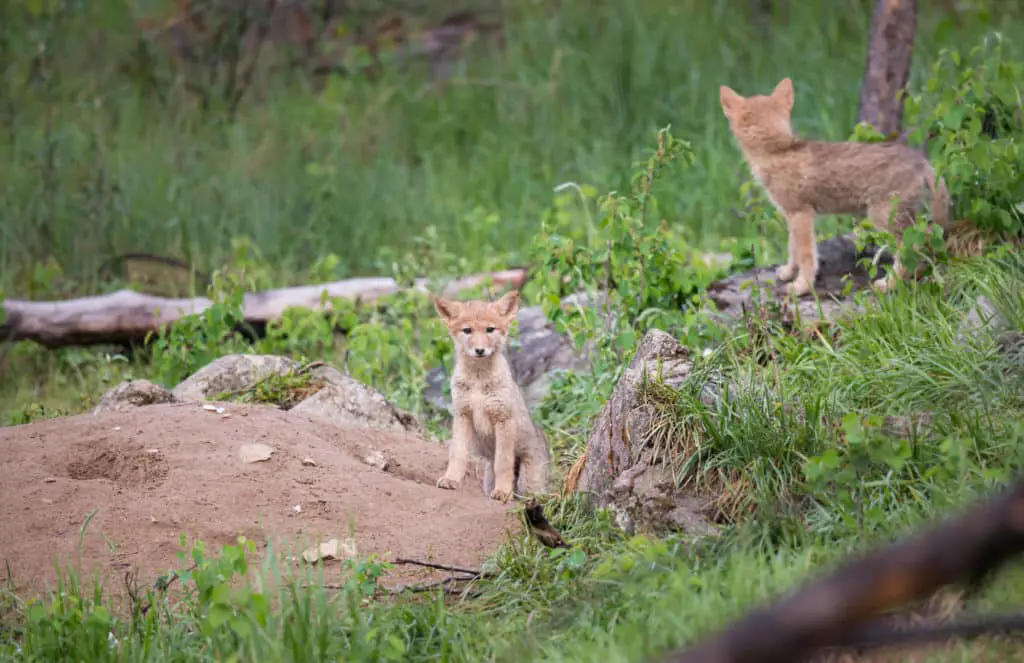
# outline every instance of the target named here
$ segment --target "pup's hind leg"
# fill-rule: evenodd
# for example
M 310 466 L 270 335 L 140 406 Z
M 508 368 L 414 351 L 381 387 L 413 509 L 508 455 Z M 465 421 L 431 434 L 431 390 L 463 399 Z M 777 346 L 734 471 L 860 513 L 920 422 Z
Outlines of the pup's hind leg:
M 517 485 L 517 494 L 524 495 L 528 493 L 543 493 L 549 491 L 551 465 L 549 453 L 544 453 L 546 446 L 544 451 L 530 449 L 530 453 L 522 454 L 520 462 L 520 468 Z

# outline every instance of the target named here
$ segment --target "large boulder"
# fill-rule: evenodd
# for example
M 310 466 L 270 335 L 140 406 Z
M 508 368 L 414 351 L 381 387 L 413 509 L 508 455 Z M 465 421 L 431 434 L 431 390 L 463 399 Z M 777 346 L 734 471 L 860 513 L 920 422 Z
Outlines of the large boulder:
M 312 387 L 299 402 L 291 407 L 291 411 L 303 416 L 340 425 L 365 427 L 398 432 L 422 433 L 415 416 L 394 406 L 380 392 L 325 364 L 308 368 L 289 358 L 270 355 L 236 354 L 221 357 L 203 367 L 170 391 L 145 380 L 133 380 L 118 385 L 104 395 L 93 412 L 122 411 L 135 407 L 157 403 L 200 401 L 222 397 L 229 398 L 255 389 L 261 381 L 274 376 L 282 376 L 302 371 L 308 373 Z
M 241 354 L 233 354 L 220 357 L 200 369 L 172 389 L 174 397 L 183 401 L 201 401 L 214 398 L 221 394 L 238 394 L 249 390 L 262 380 L 275 375 L 283 375 L 297 370 L 302 367 L 299 363 L 289 358 L 271 355 Z
M 141 406 L 176 402 L 177 400 L 172 393 L 163 387 L 144 379 L 135 379 L 126 381 L 114 387 L 104 394 L 100 401 L 92 411 L 93 414 L 100 414 L 106 412 L 125 412 Z
M 400 432 L 421 432 L 415 416 L 394 406 L 379 392 L 330 366 L 323 366 L 312 370 L 312 376 L 326 382 L 325 386 L 293 407 L 291 412 L 341 425 L 360 426 Z
M 814 293 L 798 298 L 794 304 L 786 291 L 786 283 L 778 280 L 776 276 L 777 266 L 764 266 L 733 274 L 710 285 L 707 290 L 708 297 L 716 305 L 719 318 L 724 322 L 735 322 L 765 302 L 779 303 L 784 317 L 809 323 L 832 320 L 860 312 L 860 308 L 849 296 L 856 291 L 872 289 L 872 278 L 881 278 L 892 263 L 892 255 L 887 251 L 879 253 L 877 248 L 869 245 L 859 249 L 852 234 L 825 240 L 817 244 L 818 270 Z M 862 263 L 865 258 L 874 260 L 880 269 L 878 275 L 872 276 Z

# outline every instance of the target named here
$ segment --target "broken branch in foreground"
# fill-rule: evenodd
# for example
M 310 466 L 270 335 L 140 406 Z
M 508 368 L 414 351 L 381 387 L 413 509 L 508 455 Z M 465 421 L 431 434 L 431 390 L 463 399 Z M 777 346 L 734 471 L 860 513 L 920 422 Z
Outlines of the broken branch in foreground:
M 927 596 L 944 585 L 960 581 L 976 584 L 1013 555 L 1024 552 L 1024 480 L 1022 476 L 1010 490 L 916 538 L 870 553 L 774 604 L 757 610 L 724 631 L 687 650 L 668 656 L 663 663 L 780 663 L 801 660 L 821 648 L 846 643 L 858 635 L 858 629 L 879 613 Z
M 207 297 L 167 298 L 142 294 L 129 290 L 121 290 L 110 294 L 47 302 L 7 299 L 0 304 L 6 316 L 0 327 L 0 341 L 32 340 L 48 348 L 102 344 L 130 344 L 143 342 L 147 335 L 186 316 L 200 313 L 213 304 Z M 318 311 L 330 310 L 330 300 L 339 298 L 367 302 L 404 290 L 395 279 L 384 277 L 366 277 L 316 285 L 298 286 L 245 294 L 243 301 L 243 321 L 254 327 L 279 319 L 288 308 L 301 308 Z M 465 290 L 479 286 L 490 280 L 497 289 L 521 288 L 526 280 L 526 269 L 520 268 L 468 276 L 451 281 L 442 292 L 447 296 L 455 296 Z M 426 291 L 428 279 L 418 279 L 411 288 Z

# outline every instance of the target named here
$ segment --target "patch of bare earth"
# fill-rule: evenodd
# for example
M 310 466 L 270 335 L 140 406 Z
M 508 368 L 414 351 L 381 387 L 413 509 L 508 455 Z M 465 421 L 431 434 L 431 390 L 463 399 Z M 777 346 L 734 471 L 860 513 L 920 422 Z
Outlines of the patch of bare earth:
M 86 580 L 98 573 L 116 593 L 126 570 L 136 569 L 143 584 L 181 565 L 176 557 L 181 533 L 203 540 L 211 554 L 243 533 L 265 553 L 271 541 L 283 565 L 297 564 L 289 558 L 323 541 L 353 537 L 359 555 L 377 553 L 387 560 L 403 557 L 478 568 L 484 558 L 495 552 L 507 532 L 520 527 L 509 506 L 487 499 L 471 476 L 457 492 L 434 487 L 446 464 L 446 447 L 409 434 L 329 424 L 266 406 L 217 404 L 224 412 L 214 412 L 198 403 L 153 405 L 128 411 L 83 415 L 0 429 L 0 495 L 0 557 L 7 563 L 0 571 L 21 595 L 34 595 L 56 586 L 55 560 L 64 568 L 80 569 Z M 387 585 L 425 579 L 423 570 L 398 565 L 385 580 Z M 267 461 L 245 463 L 240 452 L 246 444 L 264 444 L 275 450 Z M 96 510 L 82 540 L 79 559 L 80 531 L 87 515 Z M 328 579 L 340 565 L 328 563 Z

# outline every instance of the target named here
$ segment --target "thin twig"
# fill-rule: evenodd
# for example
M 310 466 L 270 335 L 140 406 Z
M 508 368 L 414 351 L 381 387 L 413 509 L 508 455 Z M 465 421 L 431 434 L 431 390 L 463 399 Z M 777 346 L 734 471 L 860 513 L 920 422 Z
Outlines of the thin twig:
M 412 565 L 458 573 L 468 574 L 476 578 L 485 577 L 482 571 L 442 564 L 428 562 L 407 558 L 398 558 L 392 563 L 399 564 Z
M 441 580 L 407 586 L 403 585 L 393 588 L 383 588 L 383 591 L 392 596 L 396 596 L 406 593 L 425 593 L 440 588 L 448 595 L 475 596 L 479 592 L 470 592 L 469 586 L 464 588 L 448 586 L 451 584 L 466 583 L 479 579 L 477 577 L 466 578 L 461 577 L 449 576 Z M 306 589 L 315 587 L 332 590 L 343 590 L 348 586 L 343 583 L 335 583 L 319 584 L 312 583 L 303 585 Z
M 305 365 L 301 367 L 295 371 L 295 375 L 301 375 L 306 373 L 312 370 L 326 365 L 326 362 L 322 360 L 317 360 Z

